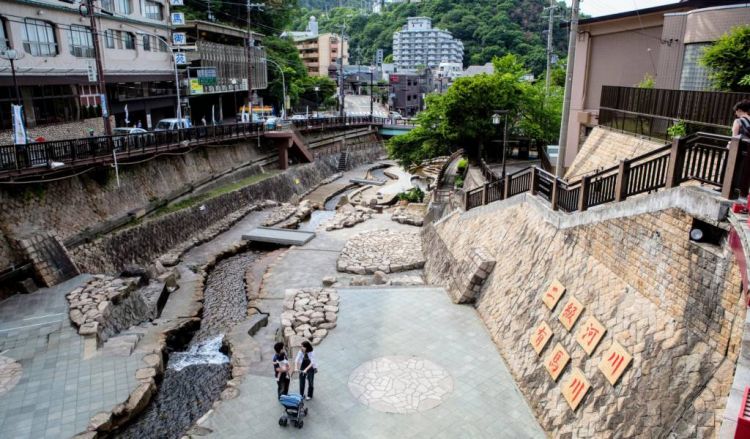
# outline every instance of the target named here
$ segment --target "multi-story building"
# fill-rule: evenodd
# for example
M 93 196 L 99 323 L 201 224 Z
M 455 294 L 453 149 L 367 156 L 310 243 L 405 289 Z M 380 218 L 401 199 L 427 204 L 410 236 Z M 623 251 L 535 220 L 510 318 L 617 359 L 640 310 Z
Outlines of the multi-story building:
M 432 68 L 438 67 L 442 63 L 462 63 L 464 51 L 463 43 L 459 40 L 454 39 L 448 31 L 432 28 L 431 19 L 426 17 L 409 17 L 403 29 L 394 33 L 393 38 L 393 56 L 396 67 L 400 69 L 415 69 L 419 66 L 426 66 Z
M 647 76 L 654 78 L 656 88 L 691 90 L 706 90 L 710 88 L 708 73 L 699 60 L 702 49 L 736 26 L 750 23 L 750 5 L 746 1 L 716 0 L 685 0 L 671 4 L 581 20 L 576 43 L 576 54 L 571 93 L 571 108 L 564 165 L 569 166 L 577 153 L 579 145 L 598 122 L 599 108 L 603 86 L 617 86 L 634 87 Z
M 319 76 L 329 76 L 329 67 L 336 64 L 340 56 L 343 56 L 343 65 L 348 65 L 349 61 L 349 44 L 347 40 L 339 35 L 330 33 L 322 34 L 318 34 L 318 26 L 314 16 L 310 18 L 306 31 L 302 32 L 284 32 L 281 37 L 287 36 L 292 38 L 299 52 L 300 56 L 308 71 L 308 75 Z
M 32 127 L 78 121 L 100 114 L 101 94 L 96 82 L 90 81 L 87 72 L 94 70 L 94 45 L 88 17 L 83 17 L 79 8 L 83 6 L 78 1 L 58 0 L 15 1 L 3 0 L 0 12 L 0 50 L 13 49 L 21 56 L 14 64 L 27 124 Z M 97 3 L 96 17 L 99 34 L 109 112 L 118 124 L 123 123 L 125 106 L 129 106 L 131 123 L 141 120 L 146 127 L 146 114 L 156 119 L 173 115 L 175 106 L 174 77 L 171 51 L 163 42 L 170 40 L 168 3 L 163 0 L 103 0 Z M 16 101 L 9 61 L 0 60 L 0 127 L 9 128 L 11 124 L 11 103 Z
M 394 73 L 389 76 L 389 105 L 391 110 L 399 112 L 403 116 L 411 117 L 415 115 L 424 108 L 424 95 L 434 91 L 434 86 L 432 72 L 428 67 L 419 73 Z

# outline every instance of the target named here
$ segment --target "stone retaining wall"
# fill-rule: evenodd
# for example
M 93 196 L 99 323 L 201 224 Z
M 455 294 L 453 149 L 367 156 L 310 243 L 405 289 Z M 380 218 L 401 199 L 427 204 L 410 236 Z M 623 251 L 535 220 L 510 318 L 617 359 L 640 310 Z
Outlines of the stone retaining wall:
M 718 433 L 738 354 L 745 309 L 741 295 L 738 267 L 725 244 L 718 246 L 692 243 L 687 239 L 692 218 L 681 210 L 670 209 L 561 228 L 549 223 L 547 208 L 535 199 L 495 203 L 484 211 L 450 216 L 435 224 L 435 233 L 425 233 L 426 273 L 428 282 L 449 285 L 444 267 L 467 258 L 472 248 L 481 243 L 498 263 L 488 277 L 476 307 L 541 425 L 553 437 L 683 437 L 710 437 Z M 597 367 L 616 341 L 634 358 L 614 387 Z M 576 335 L 589 317 L 595 317 L 607 330 L 600 343 L 589 356 L 576 341 Z M 578 368 L 592 385 L 575 412 L 570 408 L 561 392 Z M 543 365 L 558 342 L 571 355 L 570 363 L 555 382 Z M 574 296 L 585 308 L 569 333 L 558 319 L 568 299 Z M 541 299 L 553 280 L 559 280 L 567 289 L 559 304 L 550 311 Z M 530 343 L 531 335 L 545 321 L 553 334 L 539 356 Z
M 27 129 L 27 135 L 31 138 L 35 139 L 42 136 L 46 141 L 76 138 L 89 136 L 89 129 L 93 129 L 96 135 L 102 135 L 104 131 L 103 117 L 95 117 L 72 122 L 51 124 L 32 127 Z M 13 131 L 9 129 L 4 130 L 0 130 L 0 145 L 13 144 Z
M 248 206 L 269 199 L 279 201 L 286 201 L 336 172 L 338 162 L 337 157 L 332 156 L 314 163 L 296 166 L 284 172 L 252 185 L 205 201 L 201 206 L 195 206 L 165 215 L 124 230 L 113 233 L 89 243 L 80 246 L 70 251 L 81 271 L 94 273 L 105 272 L 114 273 L 129 264 L 147 265 L 155 258 L 233 213 Z M 370 161 L 382 154 L 382 148 L 375 148 L 370 150 L 360 151 L 351 154 L 350 166 L 354 167 Z

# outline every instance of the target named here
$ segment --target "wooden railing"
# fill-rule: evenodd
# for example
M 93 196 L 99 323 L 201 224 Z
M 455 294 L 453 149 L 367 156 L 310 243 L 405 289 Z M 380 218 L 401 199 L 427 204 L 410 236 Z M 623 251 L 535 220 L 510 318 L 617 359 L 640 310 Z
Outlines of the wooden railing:
M 737 137 L 732 138 L 707 133 L 697 133 L 688 137 L 675 139 L 672 144 L 631 159 L 621 161 L 618 165 L 584 176 L 580 180 L 569 182 L 558 178 L 538 167 L 529 167 L 512 174 L 501 180 L 467 192 L 465 198 L 465 211 L 479 206 L 527 192 L 548 201 L 554 210 L 561 209 L 566 212 L 583 211 L 595 206 L 613 202 L 619 202 L 636 195 L 664 188 L 670 188 L 691 181 L 716 189 L 718 195 L 728 199 L 746 196 L 750 180 L 750 143 Z M 491 184 L 496 184 L 501 190 Z
M 446 172 L 451 163 L 464 154 L 464 149 L 459 149 L 451 154 L 446 161 L 441 167 L 436 178 L 435 187 L 440 188 L 442 184 Z

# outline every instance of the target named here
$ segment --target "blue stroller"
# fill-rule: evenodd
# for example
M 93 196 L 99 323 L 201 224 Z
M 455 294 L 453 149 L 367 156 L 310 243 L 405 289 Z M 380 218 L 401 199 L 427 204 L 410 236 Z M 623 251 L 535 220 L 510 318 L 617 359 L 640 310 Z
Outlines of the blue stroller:
M 286 427 L 291 419 L 291 425 L 300 429 L 303 427 L 303 420 L 302 418 L 306 416 L 308 411 L 304 406 L 304 398 L 299 394 L 290 394 L 286 395 L 283 395 L 278 399 L 284 408 L 285 414 L 280 417 L 278 422 L 281 427 Z

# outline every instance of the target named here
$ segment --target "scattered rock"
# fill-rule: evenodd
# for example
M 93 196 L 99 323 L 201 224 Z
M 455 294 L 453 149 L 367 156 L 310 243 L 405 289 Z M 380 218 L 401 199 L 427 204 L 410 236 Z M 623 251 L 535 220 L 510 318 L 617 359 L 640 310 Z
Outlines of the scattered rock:
M 382 271 L 377 270 L 374 274 L 373 279 L 373 284 L 378 285 L 382 285 L 386 283 L 387 279 L 386 274 Z
M 349 227 L 352 227 L 371 218 L 375 211 L 369 208 L 361 206 L 357 206 L 347 203 L 342 205 L 338 208 L 335 216 L 326 224 L 325 229 L 328 231 L 337 230 Z
M 337 261 L 337 271 L 358 274 L 373 274 L 377 271 L 388 273 L 418 269 L 424 266 L 425 260 L 422 250 L 422 242 L 418 233 L 400 232 L 389 230 L 379 230 L 361 233 L 348 241 L 341 252 Z
M 304 288 L 302 289 L 290 289 L 285 292 L 284 311 L 281 316 L 281 323 L 283 330 L 283 335 L 288 346 L 296 346 L 305 339 L 316 344 L 320 343 L 327 335 L 329 330 L 336 326 L 339 298 L 335 290 L 327 288 Z
M 335 284 L 337 280 L 336 277 L 330 276 L 325 276 L 322 281 L 322 285 L 325 287 L 329 287 Z

